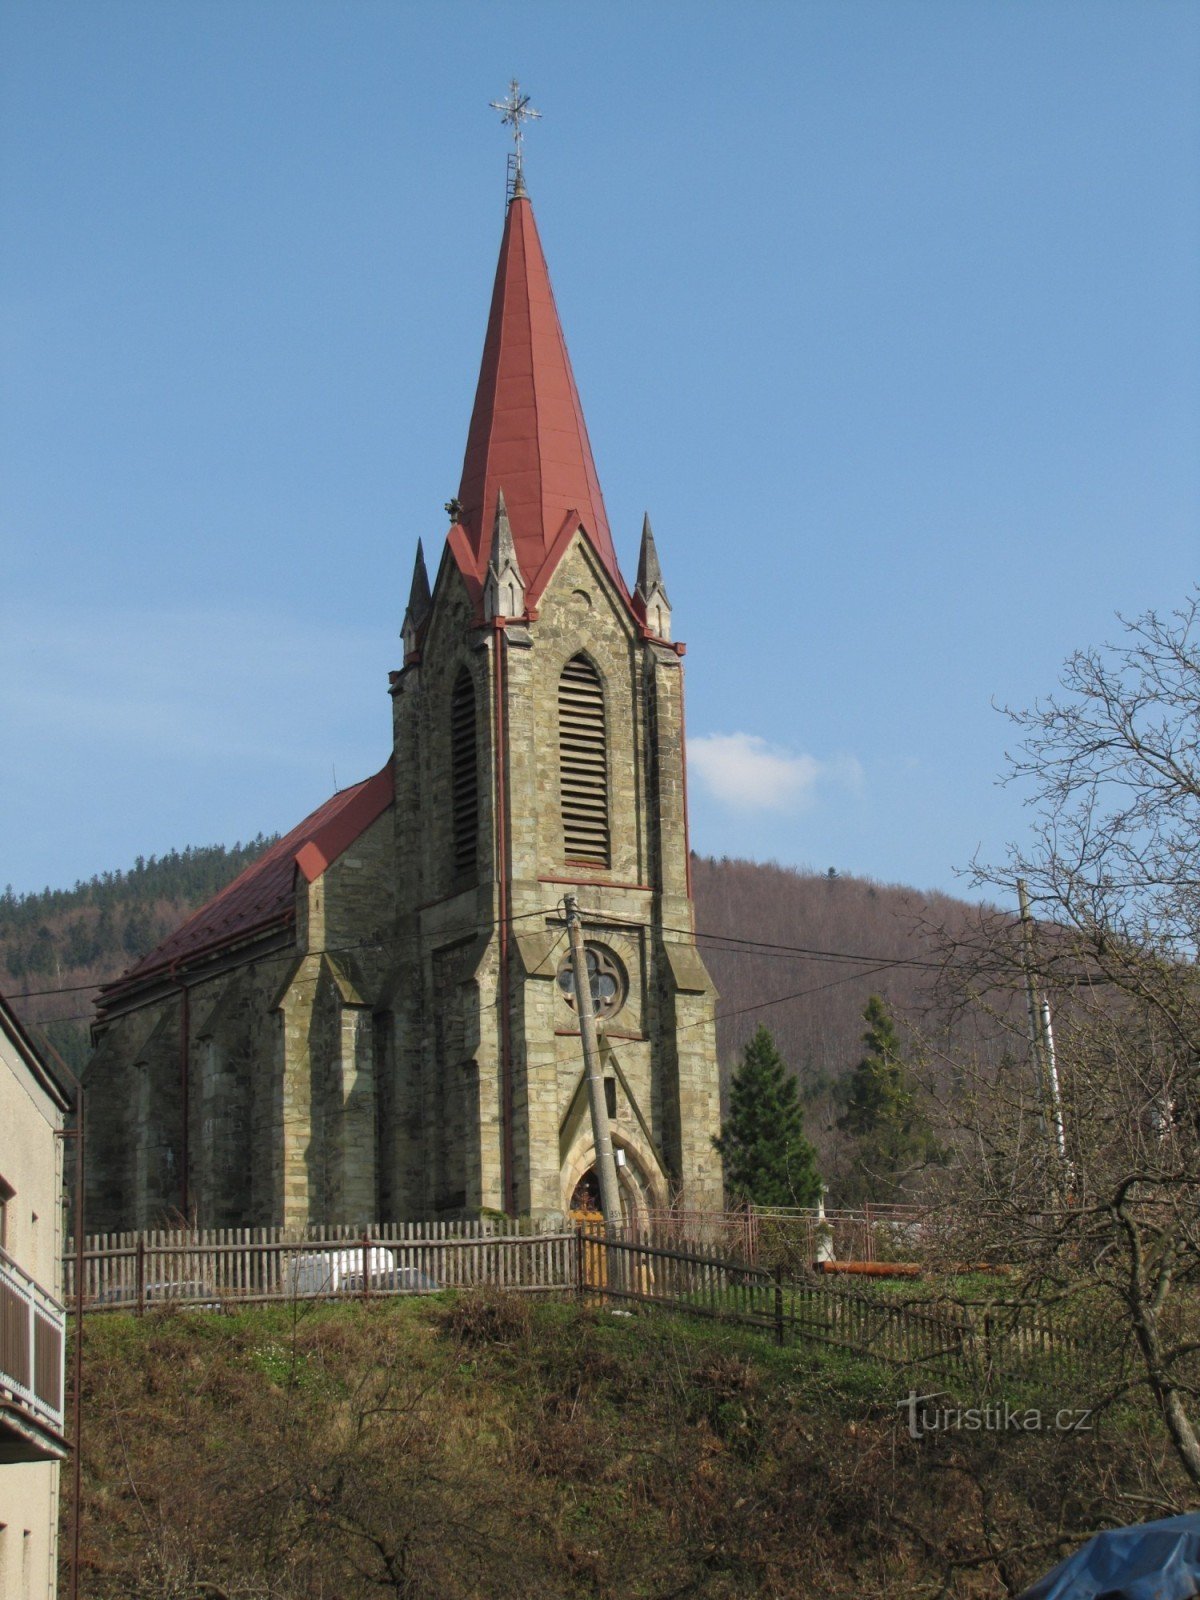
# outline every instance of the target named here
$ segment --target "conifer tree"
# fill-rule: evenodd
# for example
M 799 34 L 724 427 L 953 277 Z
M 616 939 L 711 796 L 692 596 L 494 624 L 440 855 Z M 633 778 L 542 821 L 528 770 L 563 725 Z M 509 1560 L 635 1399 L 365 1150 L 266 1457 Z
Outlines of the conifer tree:
M 815 1203 L 821 1191 L 821 1181 L 815 1165 L 815 1151 L 805 1137 L 796 1081 L 788 1070 L 768 1030 L 761 1024 L 746 1046 L 731 1083 L 730 1115 L 714 1143 L 724 1163 L 727 1192 L 731 1198 L 769 1206 L 803 1206 Z
M 862 1015 L 866 1026 L 862 1039 L 866 1052 L 850 1075 L 845 1092 L 845 1108 L 837 1127 L 854 1137 L 853 1175 L 846 1199 L 893 1199 L 902 1191 L 904 1180 L 913 1170 L 943 1157 L 922 1110 L 902 1058 L 901 1040 L 881 997 L 871 995 Z

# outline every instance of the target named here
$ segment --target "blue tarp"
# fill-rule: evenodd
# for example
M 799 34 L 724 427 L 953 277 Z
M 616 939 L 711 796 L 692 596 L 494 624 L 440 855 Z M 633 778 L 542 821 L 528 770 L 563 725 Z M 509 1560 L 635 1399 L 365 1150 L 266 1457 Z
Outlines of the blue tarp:
M 1094 1537 L 1052 1571 L 1022 1593 L 1018 1600 L 1193 1600 L 1200 1595 L 1200 1511 L 1135 1526 L 1106 1531 Z

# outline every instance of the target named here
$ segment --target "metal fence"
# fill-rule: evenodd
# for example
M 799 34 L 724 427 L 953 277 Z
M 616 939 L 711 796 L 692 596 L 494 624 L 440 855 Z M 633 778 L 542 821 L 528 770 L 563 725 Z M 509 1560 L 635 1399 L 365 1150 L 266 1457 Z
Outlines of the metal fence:
M 750 1206 L 727 1212 L 669 1210 L 647 1213 L 639 1227 L 666 1246 L 698 1240 L 715 1245 L 737 1258 L 753 1265 L 782 1265 L 790 1272 L 799 1272 L 827 1253 L 842 1261 L 912 1261 L 943 1252 L 942 1219 L 934 1210 L 913 1205 L 868 1205 L 858 1208 L 773 1208 Z

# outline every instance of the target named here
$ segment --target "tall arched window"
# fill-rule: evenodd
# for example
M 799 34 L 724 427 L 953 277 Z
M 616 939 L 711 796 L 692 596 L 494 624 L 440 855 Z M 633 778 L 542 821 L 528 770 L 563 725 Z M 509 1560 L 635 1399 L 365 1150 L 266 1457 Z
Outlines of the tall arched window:
M 475 690 L 469 671 L 465 667 L 460 670 L 454 685 L 451 704 L 451 765 L 453 865 L 456 876 L 473 874 L 476 864 L 478 825 L 478 792 Z
M 577 655 L 563 667 L 558 693 L 561 804 L 564 835 L 564 849 L 567 860 L 608 868 L 610 861 L 606 738 L 603 688 L 596 669 L 584 655 Z

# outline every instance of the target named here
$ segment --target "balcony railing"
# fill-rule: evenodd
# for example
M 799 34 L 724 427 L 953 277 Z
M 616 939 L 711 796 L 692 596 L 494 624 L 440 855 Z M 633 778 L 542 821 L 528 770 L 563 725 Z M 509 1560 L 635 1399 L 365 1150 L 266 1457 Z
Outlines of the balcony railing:
M 0 1249 L 0 1434 L 9 1433 L 9 1439 L 0 1438 L 0 1459 L 26 1458 L 15 1436 L 25 1440 L 33 1456 L 61 1454 L 64 1414 L 65 1307 Z

